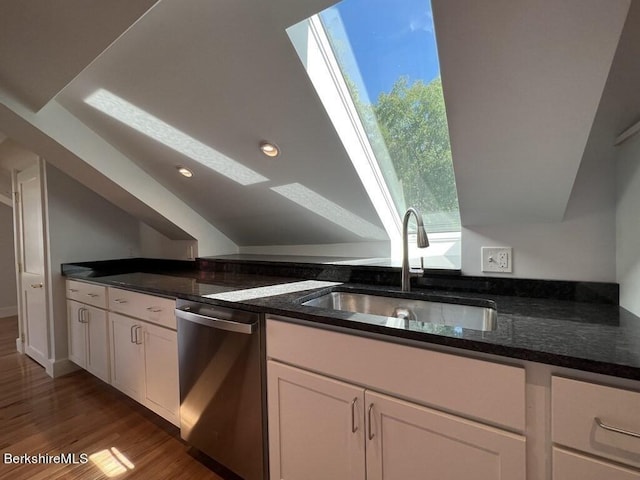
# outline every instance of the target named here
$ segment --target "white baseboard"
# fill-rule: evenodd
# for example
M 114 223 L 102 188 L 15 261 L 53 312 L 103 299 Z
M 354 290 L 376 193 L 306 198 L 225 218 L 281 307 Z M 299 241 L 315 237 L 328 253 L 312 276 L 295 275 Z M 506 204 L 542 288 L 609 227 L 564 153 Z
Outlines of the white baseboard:
M 12 306 L 8 307 L 0 307 L 0 318 L 10 317 L 13 316 L 17 316 L 18 313 L 17 306 Z
M 67 358 L 58 360 L 49 361 L 49 363 L 45 368 L 47 374 L 53 378 L 56 378 L 73 372 L 81 368 Z

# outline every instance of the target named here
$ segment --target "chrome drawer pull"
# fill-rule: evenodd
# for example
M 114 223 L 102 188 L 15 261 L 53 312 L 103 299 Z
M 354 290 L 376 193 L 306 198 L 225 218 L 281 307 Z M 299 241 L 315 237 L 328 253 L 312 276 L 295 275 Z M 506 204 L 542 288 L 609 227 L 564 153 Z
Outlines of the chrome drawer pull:
M 635 432 L 626 430 L 603 423 L 599 417 L 595 417 L 594 419 L 598 427 L 599 427 L 605 430 L 637 438 L 640 438 L 640 433 Z
M 154 307 L 147 307 L 146 309 L 151 312 L 153 313 L 157 313 L 162 311 L 162 308 Z
M 92 298 L 98 297 L 100 295 L 93 293 L 87 293 L 87 297 L 88 296 Z
M 371 415 L 374 405 L 375 404 L 371 403 L 368 409 L 368 428 L 369 432 L 368 434 L 368 438 L 371 442 L 375 435 L 372 431 L 372 424 Z
M 358 429 L 358 427 L 355 422 L 355 408 L 358 398 L 356 397 L 352 400 L 351 405 L 351 423 L 352 433 L 355 433 Z
M 35 289 L 38 288 L 43 288 L 43 284 L 41 283 L 35 283 L 37 284 L 33 284 L 29 285 L 32 286 L 30 287 Z
M 113 301 L 118 304 L 122 304 L 127 303 L 127 301 L 123 299 L 114 299 Z
M 70 288 L 69 291 L 73 293 L 76 293 L 80 290 L 76 289 Z

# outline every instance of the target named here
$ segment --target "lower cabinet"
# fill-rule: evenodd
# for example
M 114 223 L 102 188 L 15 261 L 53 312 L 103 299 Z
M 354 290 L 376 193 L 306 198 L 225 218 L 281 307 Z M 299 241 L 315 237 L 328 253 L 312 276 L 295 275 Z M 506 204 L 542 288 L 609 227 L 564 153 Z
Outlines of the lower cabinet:
M 354 480 L 358 479 L 379 480 L 436 478 L 440 480 L 454 480 L 525 479 L 525 442 L 523 437 L 496 428 L 490 427 L 300 369 L 269 359 L 268 370 L 269 438 L 271 479 L 298 480 L 334 479 Z
M 554 443 L 553 450 L 553 480 L 594 480 L 598 479 L 615 480 L 640 480 L 640 391 L 620 388 L 553 375 L 552 380 L 552 439 Z
M 112 385 L 174 424 L 179 426 L 179 397 L 177 335 L 176 331 L 162 327 L 137 319 L 110 312 L 112 365 Z
M 356 480 L 365 478 L 364 389 L 269 360 L 267 366 L 268 390 L 268 409 L 270 468 L 270 479 L 300 480 Z
M 572 480 L 576 479 L 583 480 L 640 480 L 640 471 L 611 463 L 562 449 L 557 447 L 553 447 L 553 480 Z
M 67 304 L 69 359 L 81 367 L 108 383 L 110 382 L 107 315 L 105 310 L 68 299 Z

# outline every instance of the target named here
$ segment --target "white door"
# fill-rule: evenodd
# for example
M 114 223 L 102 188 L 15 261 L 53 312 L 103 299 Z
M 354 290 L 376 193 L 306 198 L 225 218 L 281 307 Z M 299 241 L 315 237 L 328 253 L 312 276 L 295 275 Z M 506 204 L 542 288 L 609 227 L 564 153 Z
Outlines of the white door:
M 67 300 L 68 339 L 69 359 L 82 368 L 86 368 L 86 329 L 83 316 L 84 305 L 77 302 Z
M 141 322 L 129 318 L 115 313 L 108 313 L 110 328 L 111 354 L 111 381 L 112 385 L 139 402 L 144 402 L 143 392 L 144 386 L 143 353 L 141 335 L 139 331 Z
M 422 480 L 426 479 L 451 480 L 524 480 L 526 475 L 525 454 L 525 438 L 516 435 L 384 395 L 366 391 L 365 397 L 367 428 L 367 480 Z
M 17 174 L 18 208 L 19 251 L 22 330 L 26 353 L 35 360 L 46 366 L 49 358 L 49 336 L 46 305 L 45 262 L 43 212 L 43 199 L 40 175 L 40 166 L 37 164 L 22 171 Z
M 270 480 L 365 480 L 364 409 L 364 389 L 269 360 L 267 365 Z
M 179 413 L 180 407 L 178 373 L 177 332 L 172 330 L 144 323 L 142 328 L 143 334 L 142 341 L 144 345 L 145 395 L 145 405 L 166 419 L 179 426 Z

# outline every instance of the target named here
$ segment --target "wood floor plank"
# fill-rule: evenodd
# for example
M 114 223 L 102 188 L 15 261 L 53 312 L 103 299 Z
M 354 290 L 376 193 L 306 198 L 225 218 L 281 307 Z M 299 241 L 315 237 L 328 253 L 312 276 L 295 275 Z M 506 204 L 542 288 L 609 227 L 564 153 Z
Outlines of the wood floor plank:
M 0 319 L 0 455 L 0 479 L 24 480 L 104 480 L 109 478 L 124 479 L 184 479 L 223 480 L 188 453 L 190 447 L 180 440 L 178 429 L 95 377 L 82 370 L 57 379 L 48 377 L 41 366 L 27 357 L 16 352 L 17 317 Z M 13 455 L 62 454 L 87 454 L 91 459 L 87 464 L 4 464 L 5 452 Z

